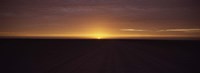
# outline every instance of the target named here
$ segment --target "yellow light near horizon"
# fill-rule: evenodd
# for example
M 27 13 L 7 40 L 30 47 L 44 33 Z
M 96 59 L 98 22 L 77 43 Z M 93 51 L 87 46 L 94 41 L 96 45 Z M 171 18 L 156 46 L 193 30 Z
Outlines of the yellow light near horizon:
M 97 37 L 97 39 L 101 39 L 101 37 Z
M 95 38 L 98 39 L 108 38 L 110 36 L 108 34 L 102 33 L 97 33 L 89 35 L 89 37 Z

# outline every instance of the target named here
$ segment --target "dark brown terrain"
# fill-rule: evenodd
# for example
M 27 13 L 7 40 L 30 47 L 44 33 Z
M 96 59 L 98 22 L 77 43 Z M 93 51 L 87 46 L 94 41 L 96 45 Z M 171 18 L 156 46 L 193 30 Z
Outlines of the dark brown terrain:
M 1 73 L 195 73 L 200 72 L 200 62 L 199 58 L 200 54 L 199 52 L 200 46 L 200 41 L 190 40 L 127 40 L 90 40 L 60 39 L 0 39 L 0 49 L 2 56 L 1 61 L 3 69 Z

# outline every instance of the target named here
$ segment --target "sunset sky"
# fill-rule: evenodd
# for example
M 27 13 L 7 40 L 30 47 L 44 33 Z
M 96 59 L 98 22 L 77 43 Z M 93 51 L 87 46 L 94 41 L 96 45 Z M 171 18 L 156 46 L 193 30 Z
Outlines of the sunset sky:
M 0 0 L 0 36 L 31 36 L 60 37 L 58 36 L 67 37 L 127 37 L 150 37 L 154 36 L 165 37 L 200 37 L 200 9 L 199 11 L 200 5 L 198 0 Z

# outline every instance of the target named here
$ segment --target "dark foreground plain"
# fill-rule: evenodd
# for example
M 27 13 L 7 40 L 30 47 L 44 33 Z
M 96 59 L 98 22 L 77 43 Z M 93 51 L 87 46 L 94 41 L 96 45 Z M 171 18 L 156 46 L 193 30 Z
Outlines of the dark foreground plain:
M 200 55 L 200 41 L 190 40 L 127 40 L 129 39 L 123 40 L 91 40 L 55 39 L 0 39 L 0 50 L 2 55 L 1 59 L 2 73 L 195 73 L 200 72 L 200 59 L 199 61 Z

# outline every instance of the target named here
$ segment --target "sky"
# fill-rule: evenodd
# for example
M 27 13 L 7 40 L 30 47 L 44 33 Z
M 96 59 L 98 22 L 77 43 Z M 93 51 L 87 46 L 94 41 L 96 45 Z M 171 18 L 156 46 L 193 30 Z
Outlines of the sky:
M 104 37 L 109 36 L 119 36 L 123 37 L 128 36 L 148 36 L 146 37 L 155 36 L 162 36 L 167 37 L 171 36 L 175 37 L 179 36 L 180 37 L 200 37 L 200 9 L 199 11 L 200 6 L 200 2 L 197 0 L 0 0 L 0 36 L 67 36 L 71 36 L 69 37 L 78 36 L 84 37 L 91 36 L 100 36 Z

